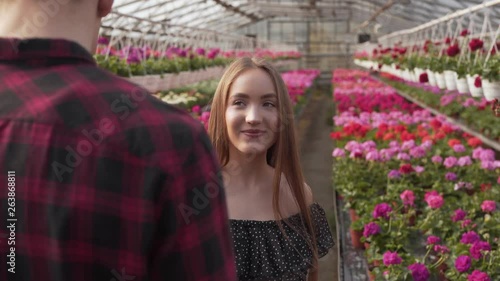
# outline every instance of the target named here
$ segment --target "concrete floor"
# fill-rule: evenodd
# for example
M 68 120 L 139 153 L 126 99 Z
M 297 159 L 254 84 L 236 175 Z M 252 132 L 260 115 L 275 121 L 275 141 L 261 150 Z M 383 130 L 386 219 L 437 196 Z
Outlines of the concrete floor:
M 312 188 L 314 199 L 317 202 L 325 209 L 336 245 L 330 252 L 330 253 L 319 261 L 319 281 L 335 281 L 339 280 L 338 273 L 338 252 L 336 236 L 332 182 L 332 156 L 333 144 L 330 138 L 331 126 L 327 121 L 333 117 L 331 108 L 333 108 L 332 97 L 329 87 L 318 90 L 313 94 L 309 103 L 305 108 L 297 123 L 297 130 L 299 143 L 302 168 L 308 185 Z

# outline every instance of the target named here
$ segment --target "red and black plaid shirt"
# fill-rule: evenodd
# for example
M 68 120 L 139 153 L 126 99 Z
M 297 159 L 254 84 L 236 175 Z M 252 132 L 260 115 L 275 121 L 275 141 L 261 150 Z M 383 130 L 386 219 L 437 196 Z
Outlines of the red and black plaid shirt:
M 154 98 L 144 90 L 97 67 L 90 53 L 75 43 L 63 40 L 0 40 L 0 280 L 74 281 L 183 280 L 235 280 L 235 268 L 230 238 L 226 205 L 218 166 L 204 127 L 188 115 Z M 8 182 L 14 182 L 14 188 L 8 189 Z

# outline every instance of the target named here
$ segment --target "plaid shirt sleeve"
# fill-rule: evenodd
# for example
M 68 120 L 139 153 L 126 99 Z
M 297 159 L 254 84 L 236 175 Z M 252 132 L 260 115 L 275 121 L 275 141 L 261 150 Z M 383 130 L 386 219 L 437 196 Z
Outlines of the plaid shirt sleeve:
M 181 130 L 179 135 L 173 136 L 176 147 L 181 151 L 186 151 L 185 160 L 181 161 L 181 168 L 177 162 L 169 161 L 164 165 L 169 174 L 175 174 L 171 181 L 161 186 L 161 192 L 159 208 L 159 230 L 153 242 L 154 254 L 150 257 L 152 280 L 184 280 L 188 281 L 203 280 L 235 280 L 235 270 L 234 259 L 230 242 L 228 220 L 223 187 L 218 165 L 212 152 L 210 141 L 203 127 L 199 125 L 197 130 L 190 136 L 187 130 Z

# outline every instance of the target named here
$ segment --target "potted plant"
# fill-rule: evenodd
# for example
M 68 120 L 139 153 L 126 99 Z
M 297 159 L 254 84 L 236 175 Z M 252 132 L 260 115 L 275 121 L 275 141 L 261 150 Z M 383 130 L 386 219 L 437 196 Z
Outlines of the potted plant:
M 469 69 L 468 64 L 463 62 L 459 64 L 457 62 L 456 72 L 457 76 L 456 83 L 458 92 L 462 94 L 467 94 L 470 92 L 466 77 L 468 73 Z
M 500 57 L 496 56 L 490 58 L 486 63 L 484 68 L 482 70 L 482 79 L 483 93 L 485 97 L 489 102 L 495 99 L 500 99 Z

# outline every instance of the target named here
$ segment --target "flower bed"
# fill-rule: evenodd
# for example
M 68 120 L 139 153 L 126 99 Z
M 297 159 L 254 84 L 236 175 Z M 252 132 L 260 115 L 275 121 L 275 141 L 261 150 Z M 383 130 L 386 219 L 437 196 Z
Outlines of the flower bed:
M 335 128 L 332 137 L 335 141 L 334 185 L 356 220 L 350 226 L 362 236 L 359 242 L 365 242 L 367 260 L 371 266 L 371 272 L 377 280 L 500 280 L 500 212 L 496 209 L 500 198 L 500 161 L 495 159 L 495 152 L 482 146 L 481 141 L 464 133 L 445 121 L 444 117 L 435 117 L 425 110 L 420 110 L 404 100 L 397 100 L 398 95 L 386 89 L 376 97 L 372 94 L 383 88 L 381 84 L 364 92 L 353 92 L 347 82 L 350 70 L 335 70 L 334 75 L 335 99 L 338 111 L 334 118 Z M 353 96 L 371 100 L 374 107 L 383 108 L 385 112 L 378 111 L 364 112 L 352 102 Z M 391 110 L 383 105 L 392 100 L 396 109 Z M 368 77 L 356 75 L 357 79 L 361 77 L 369 83 L 377 84 Z
M 490 109 L 493 104 L 493 101 L 488 101 L 484 98 L 475 98 L 465 95 L 460 94 L 455 91 L 444 91 L 436 87 L 420 83 L 406 82 L 389 74 L 382 74 L 384 81 L 398 90 L 403 92 L 430 107 L 435 109 L 448 116 L 456 119 L 471 128 L 481 133 L 485 136 L 496 141 L 500 141 L 500 126 L 495 125 L 498 121 L 498 117 L 491 113 Z

